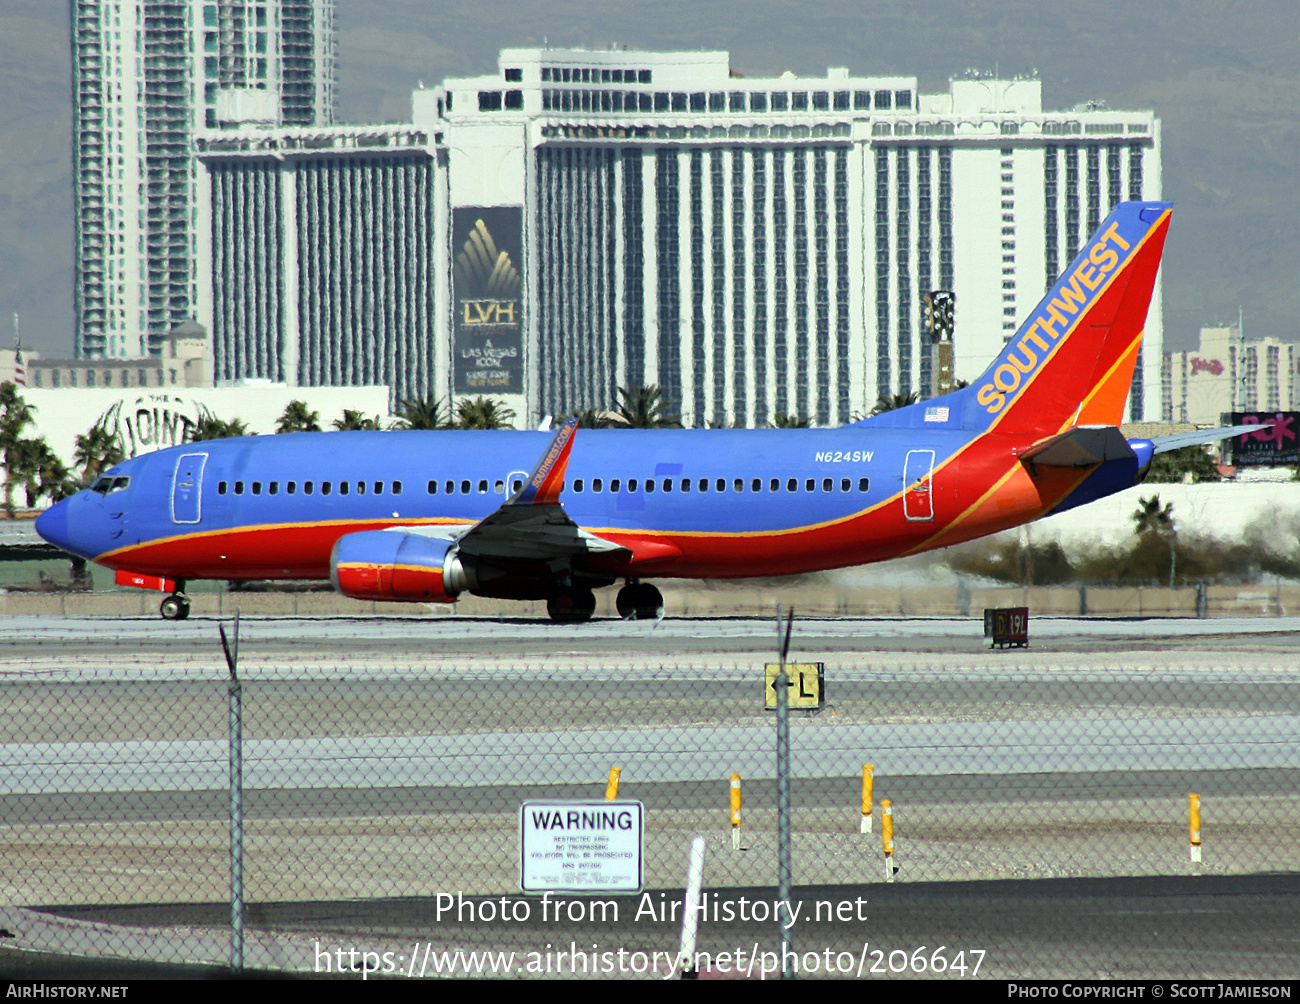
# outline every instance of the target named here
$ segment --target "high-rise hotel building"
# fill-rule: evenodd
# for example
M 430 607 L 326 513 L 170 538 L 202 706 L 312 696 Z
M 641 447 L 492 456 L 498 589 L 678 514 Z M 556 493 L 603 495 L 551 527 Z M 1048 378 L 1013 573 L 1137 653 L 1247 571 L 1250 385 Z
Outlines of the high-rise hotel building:
M 913 77 L 861 77 L 833 68 L 823 77 L 748 78 L 732 72 L 727 54 L 515 49 L 502 51 L 497 73 L 414 92 L 412 125 L 362 130 L 244 130 L 201 138 L 212 259 L 220 276 L 239 268 L 240 283 L 214 284 L 210 311 L 217 379 L 364 382 L 389 372 L 402 384 L 397 396 L 501 396 L 526 420 L 611 404 L 617 387 L 658 383 L 677 401 L 686 425 L 766 424 L 785 414 L 832 426 L 868 412 L 879 397 L 931 387 L 932 348 L 923 336 L 923 295 L 936 288 L 956 291 L 955 377 L 970 380 L 982 370 L 1116 202 L 1160 197 L 1160 125 L 1150 111 L 1114 111 L 1098 105 L 1046 113 L 1038 79 L 959 79 L 941 94 L 921 94 Z M 1132 392 L 1132 417 L 1159 415 L 1161 319 L 1157 294 Z M 419 366 L 403 376 L 397 358 Z
M 199 289 L 211 280 L 198 266 L 195 136 L 201 129 L 252 123 L 264 125 L 326 125 L 332 121 L 334 74 L 333 0 L 72 0 L 76 349 L 78 358 L 159 355 L 165 334 L 195 315 Z

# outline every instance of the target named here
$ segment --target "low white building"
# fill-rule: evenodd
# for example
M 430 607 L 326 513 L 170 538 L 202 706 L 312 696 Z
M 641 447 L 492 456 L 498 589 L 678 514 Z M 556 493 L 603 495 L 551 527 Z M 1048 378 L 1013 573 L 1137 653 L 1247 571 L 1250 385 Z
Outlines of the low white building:
M 76 437 L 101 424 L 118 437 L 127 458 L 183 443 L 198 420 L 206 414 L 227 421 L 240 419 L 252 434 L 274 434 L 280 416 L 291 401 L 300 400 L 319 415 L 319 425 L 325 430 L 348 409 L 387 421 L 389 392 L 387 386 L 299 388 L 266 383 L 239 387 L 205 388 L 23 388 L 22 397 L 35 409 L 34 422 L 23 434 L 28 437 L 40 436 L 69 468 L 73 468 Z

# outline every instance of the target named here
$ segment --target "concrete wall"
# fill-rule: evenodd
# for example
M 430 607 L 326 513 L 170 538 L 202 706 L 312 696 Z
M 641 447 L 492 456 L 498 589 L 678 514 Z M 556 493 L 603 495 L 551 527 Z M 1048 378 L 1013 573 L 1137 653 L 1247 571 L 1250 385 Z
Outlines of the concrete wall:
M 778 605 L 792 605 L 805 616 L 906 617 L 981 617 L 988 607 L 1028 606 L 1032 616 L 1197 617 L 1198 589 L 1041 587 L 968 589 L 960 585 L 922 588 L 878 587 L 838 588 L 822 584 L 727 586 L 711 589 L 702 584 L 661 584 L 668 617 L 755 616 L 773 613 Z M 230 616 L 237 609 L 247 616 L 546 616 L 544 601 L 519 602 L 468 597 L 453 605 L 358 602 L 329 592 L 221 592 L 191 594 L 194 616 Z M 155 616 L 162 594 L 131 590 L 92 593 L 22 592 L 0 593 L 0 615 L 91 616 Z M 1300 584 L 1206 587 L 1206 616 L 1284 616 L 1300 612 Z M 614 617 L 615 588 L 597 591 L 596 617 Z

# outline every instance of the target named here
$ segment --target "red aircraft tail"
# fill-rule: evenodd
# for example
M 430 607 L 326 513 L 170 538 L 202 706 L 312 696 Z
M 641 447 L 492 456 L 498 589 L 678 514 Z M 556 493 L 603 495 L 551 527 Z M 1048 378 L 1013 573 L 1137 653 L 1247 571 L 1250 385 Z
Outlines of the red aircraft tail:
M 964 411 L 965 427 L 977 431 L 1012 431 L 1048 436 L 1077 425 L 1119 425 L 1122 421 L 1142 339 L 1172 209 L 1171 204 L 1160 202 L 1131 202 L 1119 204 L 1008 343 L 997 359 L 969 389 Z

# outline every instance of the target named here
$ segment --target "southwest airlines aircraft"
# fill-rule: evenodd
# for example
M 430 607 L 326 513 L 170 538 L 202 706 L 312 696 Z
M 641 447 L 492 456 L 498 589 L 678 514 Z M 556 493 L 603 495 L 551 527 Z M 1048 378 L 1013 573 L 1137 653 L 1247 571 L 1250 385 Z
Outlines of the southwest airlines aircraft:
M 627 618 L 659 615 L 663 597 L 647 578 L 771 576 L 855 565 L 927 551 L 1003 530 L 1119 491 L 1141 481 L 1155 453 L 1199 440 L 1192 436 L 1128 441 L 1119 432 L 1171 214 L 1170 204 L 1131 202 L 1116 208 L 982 376 L 965 389 L 839 428 L 807 430 L 579 430 L 572 420 L 555 432 L 420 431 L 300 433 L 193 443 L 129 459 L 104 473 L 90 488 L 48 509 L 35 524 L 42 537 L 65 550 L 116 570 L 118 583 L 166 591 L 160 613 L 171 620 L 188 615 L 188 579 L 331 579 L 339 592 L 356 599 L 451 603 L 459 594 L 546 600 L 553 620 L 585 621 L 595 609 L 593 590 L 624 580 L 616 607 Z

